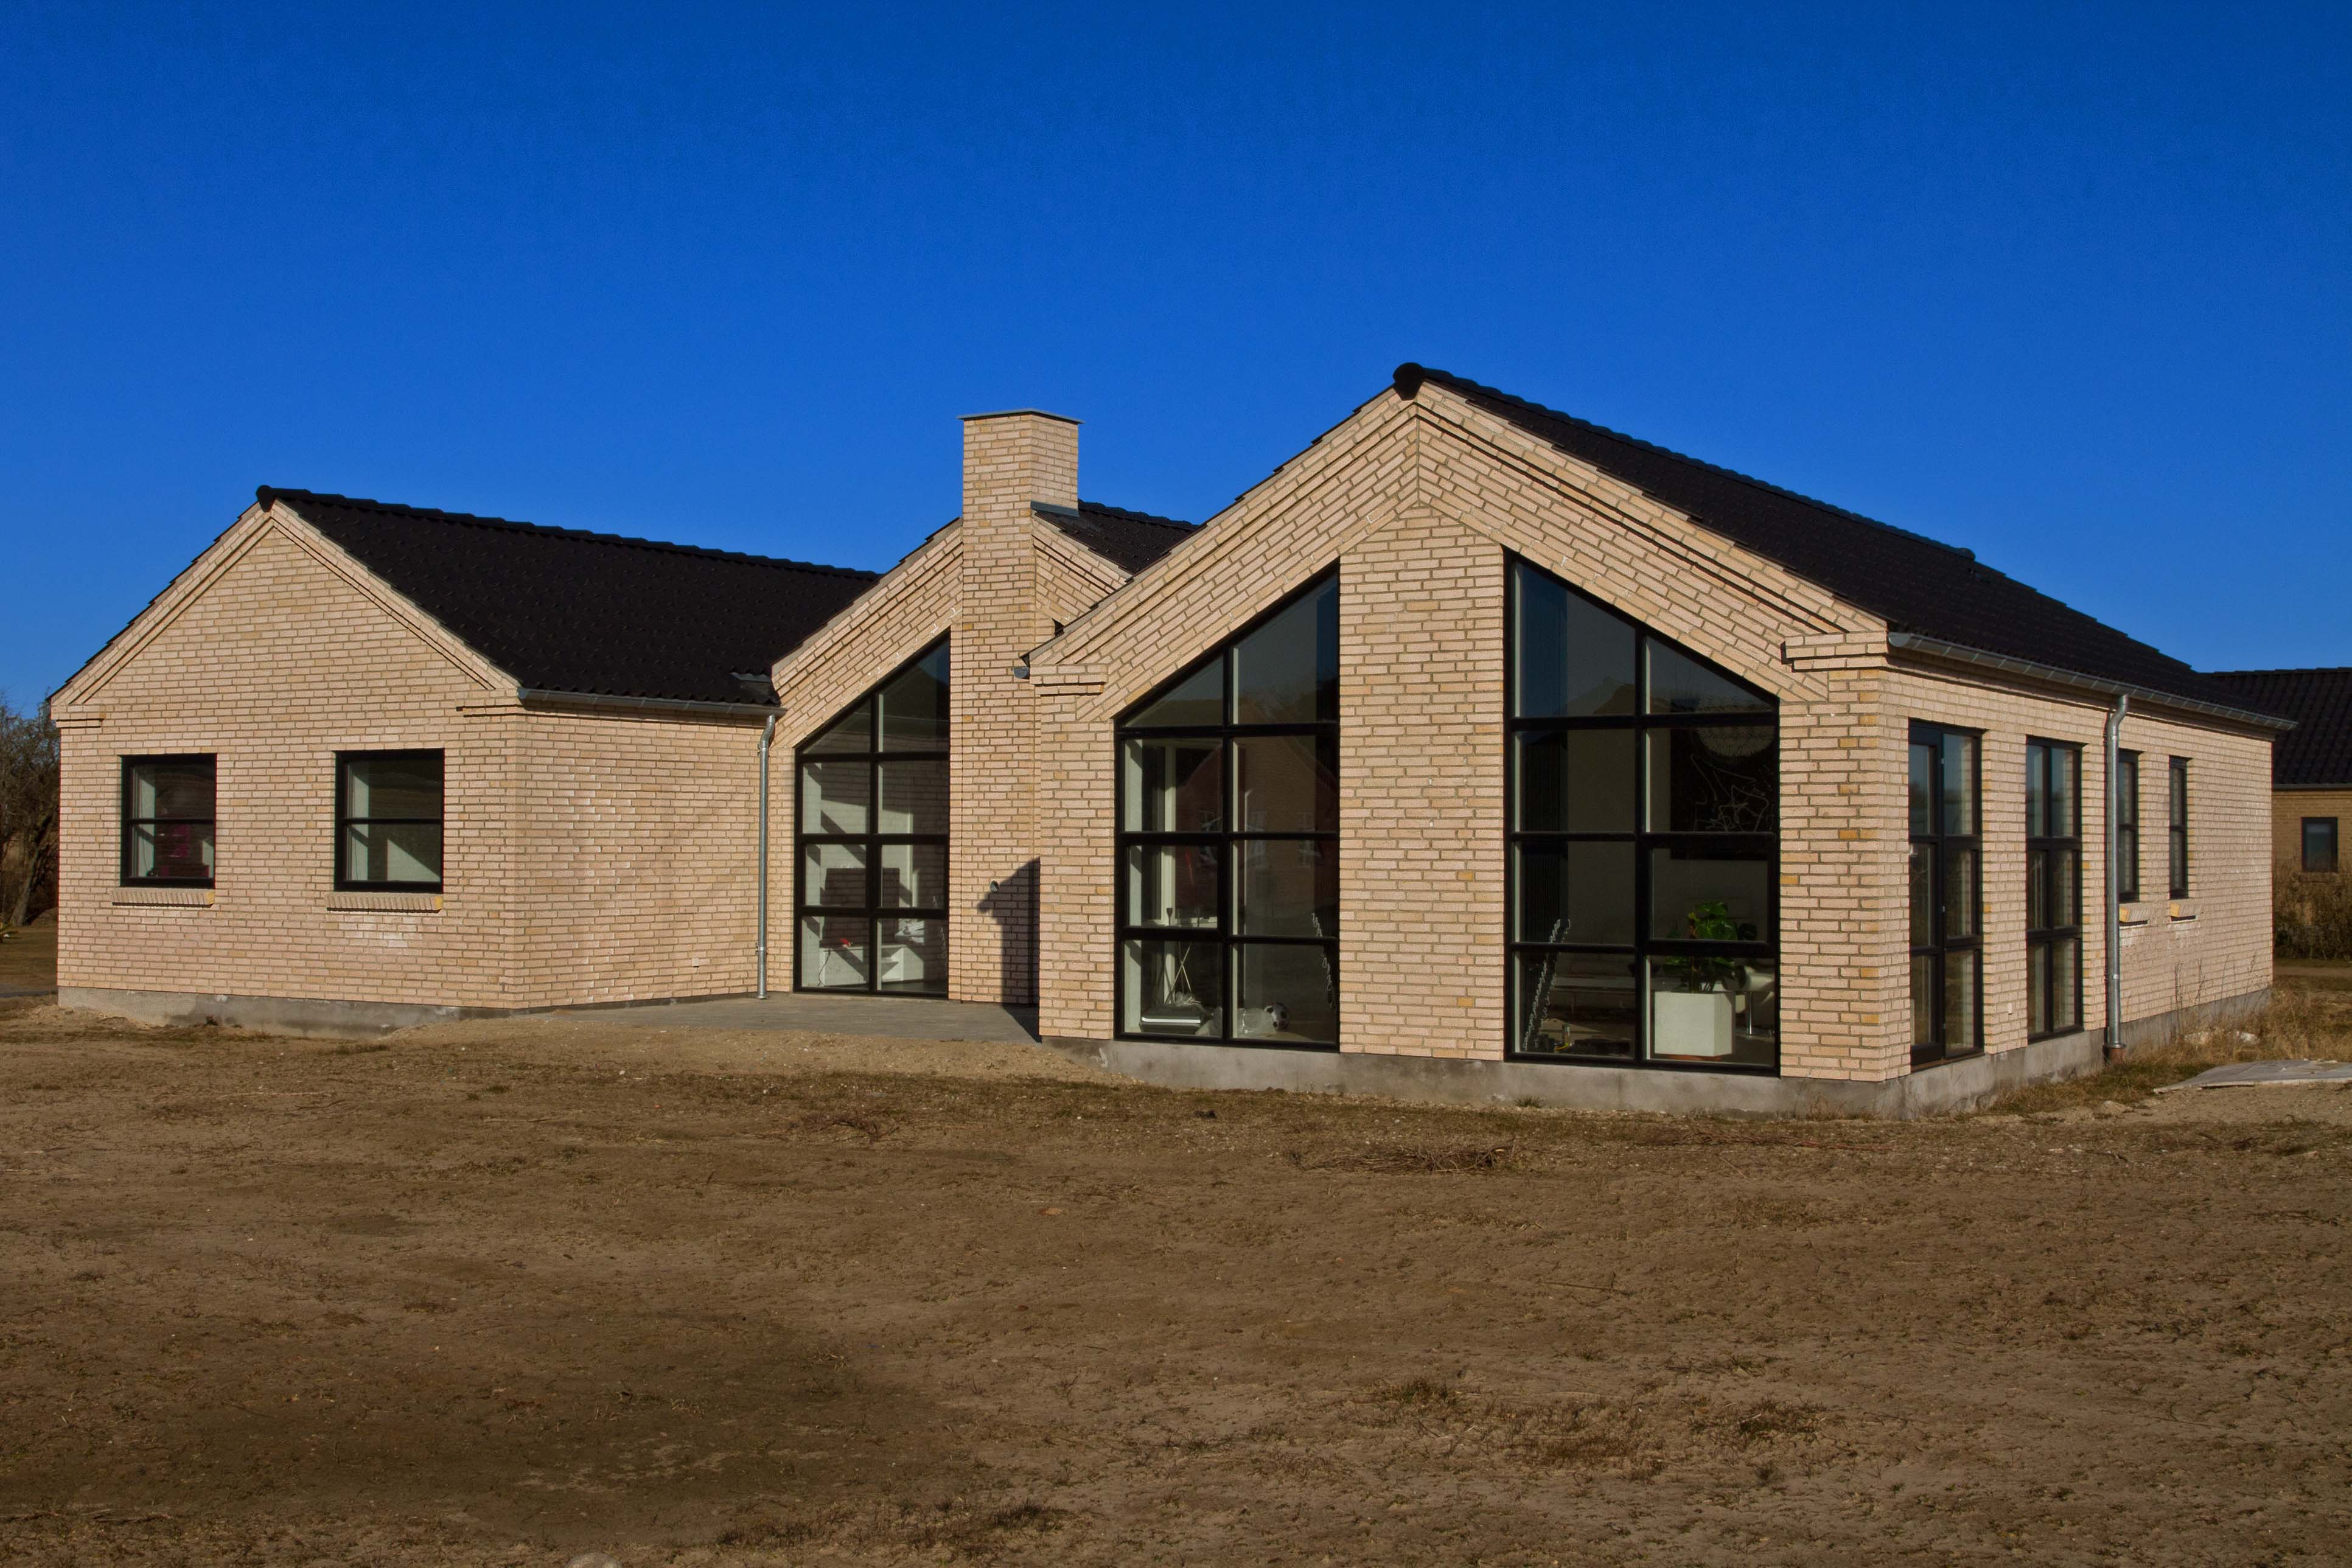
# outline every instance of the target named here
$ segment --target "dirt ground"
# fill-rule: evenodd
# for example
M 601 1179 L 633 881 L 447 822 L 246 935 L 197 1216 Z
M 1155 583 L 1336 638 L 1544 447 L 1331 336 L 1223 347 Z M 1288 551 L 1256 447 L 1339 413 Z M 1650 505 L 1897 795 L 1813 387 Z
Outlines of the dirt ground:
M 1687 1121 L 1139 1088 L 1026 1048 L 625 1029 L 576 1019 L 457 1026 L 366 1047 L 128 1026 L 20 1000 L 0 1016 L 0 1558 L 13 1563 L 555 1563 L 596 1548 L 625 1563 L 1735 1563 L 2342 1562 L 2352 1526 L 2352 1091 L 2258 1089 L 2103 1099 L 2095 1082 L 2034 1110 L 1928 1124 Z M 2352 990 L 2319 991 L 2320 1026 L 2352 1026 Z

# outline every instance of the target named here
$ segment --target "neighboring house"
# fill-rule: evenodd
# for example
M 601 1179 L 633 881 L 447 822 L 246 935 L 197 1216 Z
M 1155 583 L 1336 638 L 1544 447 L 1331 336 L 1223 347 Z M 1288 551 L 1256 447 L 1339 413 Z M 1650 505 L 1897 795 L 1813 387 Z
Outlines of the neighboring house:
M 2296 727 L 2279 740 L 2274 752 L 2272 789 L 2273 857 L 2278 863 L 2312 873 L 2339 873 L 2352 868 L 2345 854 L 2344 830 L 2352 826 L 2352 667 L 2221 672 L 2212 677 L 2248 705 L 2294 719 Z
M 2123 751 L 2181 780 L 2180 885 L 2119 901 L 2123 1039 L 2260 1002 L 2271 984 L 2265 785 L 2278 718 L 2232 690 L 1948 547 L 1438 372 L 1406 365 L 1382 392 L 1199 528 L 1077 500 L 1076 423 L 1029 410 L 966 420 L 962 515 L 880 576 L 270 489 L 56 697 L 68 775 L 61 998 L 131 1014 L 359 1028 L 475 1011 L 744 993 L 761 981 L 762 802 L 779 983 L 1035 1005 L 1042 1033 L 1150 1079 L 1668 1109 L 1920 1111 L 2095 1064 L 2108 1032 L 2107 832 L 2148 873 L 2136 810 L 2111 822 L 2105 735 L 2120 706 Z

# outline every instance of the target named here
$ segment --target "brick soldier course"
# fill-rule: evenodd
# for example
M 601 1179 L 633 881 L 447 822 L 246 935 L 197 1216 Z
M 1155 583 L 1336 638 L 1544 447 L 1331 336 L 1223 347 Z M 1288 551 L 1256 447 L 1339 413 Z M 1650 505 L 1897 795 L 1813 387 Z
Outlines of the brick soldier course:
M 1079 501 L 1076 423 L 1030 410 L 967 419 L 961 514 L 881 577 L 298 493 L 268 491 L 55 698 L 67 760 L 59 978 L 64 1001 L 137 1015 L 366 1030 L 459 1013 L 741 994 L 754 983 L 761 758 L 770 768 L 770 981 L 792 984 L 794 949 L 834 925 L 796 909 L 795 758 L 881 681 L 944 637 L 950 651 L 947 996 L 1034 1006 L 1047 1040 L 1152 1080 L 1677 1109 L 1914 1112 L 1973 1103 L 2009 1084 L 2089 1069 L 2108 1040 L 2105 729 L 2122 698 L 2121 747 L 2142 755 L 2142 888 L 2164 888 L 2163 758 L 2188 761 L 2193 875 L 2187 897 L 2143 897 L 2120 911 L 2124 1041 L 2260 1003 L 2269 988 L 2270 751 L 2282 723 L 2249 699 L 1947 549 L 1441 374 L 1406 366 L 1386 389 L 1201 528 Z M 1778 732 L 1777 946 L 1738 972 L 1778 1007 L 1773 1061 L 1756 1071 L 1543 1060 L 1517 1053 L 1509 957 L 1507 583 L 1529 570 L 1557 580 L 1770 699 Z M 1338 589 L 1337 1041 L 1225 1044 L 1120 1028 L 1119 726 L 1141 703 L 1328 574 Z M 1913 1069 L 1908 758 L 1914 723 L 1979 735 L 1983 1051 Z M 2028 739 L 2081 747 L 2081 1016 L 2050 1038 L 2028 1039 L 2026 778 Z M 445 852 L 437 894 L 337 890 L 333 863 L 337 753 L 424 748 L 445 755 Z M 124 885 L 123 758 L 215 758 L 216 872 L 209 888 Z M 841 972 L 880 973 L 878 931 Z

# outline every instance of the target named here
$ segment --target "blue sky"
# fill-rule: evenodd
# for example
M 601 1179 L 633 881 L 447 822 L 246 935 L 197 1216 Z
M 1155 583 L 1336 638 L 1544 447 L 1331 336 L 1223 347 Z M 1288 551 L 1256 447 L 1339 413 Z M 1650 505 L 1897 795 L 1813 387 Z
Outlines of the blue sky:
M 858 566 L 886 566 L 956 511 L 959 413 L 1034 404 L 1084 418 L 1081 488 L 1089 497 L 1196 519 L 1212 514 L 1416 359 L 1948 540 L 2204 668 L 2352 662 L 2352 12 L 2300 7 L 1179 7 L 242 6 L 0 4 L 0 691 L 36 702 L 110 636 L 269 482 Z

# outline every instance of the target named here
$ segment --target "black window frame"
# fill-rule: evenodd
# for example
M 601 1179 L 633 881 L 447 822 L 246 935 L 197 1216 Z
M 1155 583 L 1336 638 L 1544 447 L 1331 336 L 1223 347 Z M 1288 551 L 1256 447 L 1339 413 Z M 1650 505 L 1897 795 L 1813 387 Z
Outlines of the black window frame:
M 2084 979 L 2087 956 L 2084 923 L 2082 830 L 2084 814 L 2083 746 L 2074 743 L 2029 736 L 2026 747 L 2027 1019 L 2029 1042 L 2069 1035 L 2084 1029 Z M 2074 771 L 2072 834 L 2050 831 L 2057 824 L 2050 813 L 2050 758 L 2062 754 L 2071 756 Z M 2048 912 L 2061 888 L 2056 856 L 2070 854 L 2074 872 L 2069 901 L 2073 923 L 2033 925 L 2037 870 L 2044 880 L 2039 891 L 2042 910 Z M 2072 941 L 2075 958 L 2071 977 L 2072 1022 L 2056 1025 L 2056 956 L 2062 943 Z M 2041 753 L 2042 821 L 2033 821 L 2033 774 L 2037 752 Z M 2033 978 L 2036 965 L 2047 966 L 2042 977 L 2043 1011 L 2038 1017 L 2033 1009 Z
M 2341 868 L 2340 818 L 2334 816 L 2305 816 L 2301 819 L 2299 846 L 2301 869 L 2305 873 L 2337 873 Z M 2312 851 L 2313 829 L 2324 826 L 2326 831 L 2327 864 L 2314 865 Z
M 793 751 L 793 915 L 790 933 L 793 989 L 814 995 L 866 995 L 940 1000 L 949 995 L 953 947 L 950 902 L 945 895 L 952 872 L 952 745 L 955 692 L 955 664 L 951 634 L 943 633 L 893 668 L 816 728 Z M 948 653 L 946 737 L 937 747 L 885 748 L 880 702 L 881 695 L 902 677 L 941 652 Z M 950 781 L 948 831 L 935 833 L 888 833 L 881 831 L 881 768 L 885 763 L 940 761 Z M 867 924 L 866 972 L 865 987 L 811 986 L 803 975 L 803 922 L 812 916 L 861 918 Z M 866 766 L 866 832 L 851 834 L 811 833 L 804 829 L 808 763 L 852 763 L 863 760 Z M 937 988 L 883 988 L 880 932 L 885 920 L 937 920 L 943 931 L 941 972 Z M 944 895 L 939 904 L 882 906 L 879 899 L 885 846 L 937 846 L 941 852 L 940 885 Z M 814 904 L 807 896 L 807 848 L 827 844 L 861 845 L 865 853 L 866 900 L 860 907 Z M 809 747 L 863 708 L 868 709 L 866 751 L 812 751 Z
M 1921 1040 L 1915 1026 L 1909 1050 L 1914 1069 L 1980 1056 L 1985 1049 L 1983 731 L 1915 719 L 1908 727 L 1906 754 L 1906 824 L 1912 857 L 1926 852 L 1928 873 L 1928 941 L 1916 940 L 1906 864 L 1906 923 L 1910 959 L 1929 958 L 1934 988 L 1929 998 L 1927 1040 Z M 1947 780 L 1942 760 L 1947 739 L 1961 739 L 1969 743 L 1970 821 L 1964 832 L 1947 830 Z M 1948 985 L 1949 956 L 1963 953 L 1972 956 L 1974 998 L 1969 1039 L 1957 1050 L 1948 1039 L 1951 999 Z M 1911 819 L 1908 801 L 1910 747 L 1927 746 L 1935 758 L 1929 768 L 1926 832 Z M 1966 894 L 1972 931 L 1958 937 L 1948 930 L 1949 887 L 1955 862 L 1965 854 L 1970 883 Z M 1916 962 L 1906 964 L 1906 992 L 1916 999 Z
M 2141 896 L 2141 841 L 2140 753 L 2133 750 L 2118 750 L 2115 798 L 2115 852 L 2116 856 L 2116 895 L 2119 903 L 2137 902 Z
M 340 750 L 335 753 L 333 781 L 334 837 L 332 846 L 332 886 L 337 893 L 444 893 L 447 868 L 447 769 L 446 747 L 413 747 Z M 353 817 L 347 814 L 349 768 L 352 762 L 426 758 L 437 758 L 441 765 L 441 812 L 435 817 Z M 353 879 L 347 875 L 349 842 L 348 829 L 354 825 L 411 825 L 430 823 L 441 829 L 442 875 L 431 880 L 393 881 Z
M 2189 758 L 2177 756 L 2168 758 L 2168 897 L 2176 901 L 2190 896 Z
M 219 852 L 218 753 L 170 753 L 120 757 L 119 813 L 119 885 L 129 887 L 170 888 L 214 888 L 217 878 Z M 194 879 L 136 875 L 132 870 L 132 842 L 134 827 L 164 823 L 202 823 L 213 829 L 214 873 Z M 206 817 L 163 816 L 137 817 L 132 814 L 132 773 L 139 767 L 174 765 L 184 766 L 199 762 L 208 765 L 213 774 L 213 813 Z
M 1782 1031 L 1776 1022 L 1770 1063 L 1716 1062 L 1651 1057 L 1654 1016 L 1652 967 L 1654 959 L 1759 960 L 1781 978 L 1780 938 L 1781 922 L 1780 780 L 1776 768 L 1772 831 L 1762 833 L 1690 833 L 1650 828 L 1650 731 L 1713 727 L 1772 729 L 1776 752 L 1781 738 L 1779 697 L 1682 643 L 1622 612 L 1531 559 L 1507 552 L 1503 715 L 1505 924 L 1505 988 L 1504 1052 L 1506 1061 L 1624 1070 L 1779 1076 L 1783 1054 Z M 1519 716 L 1514 673 L 1521 646 L 1518 574 L 1522 570 L 1550 580 L 1633 632 L 1633 689 L 1630 714 L 1574 716 Z M 1633 942 L 1629 945 L 1531 941 L 1517 936 L 1520 915 L 1518 863 L 1522 846 L 1618 841 L 1633 847 Z M 1518 735 L 1619 729 L 1633 735 L 1633 829 L 1620 831 L 1553 831 L 1520 828 Z M 1518 967 L 1529 956 L 1625 956 L 1634 983 L 1634 1036 L 1630 1057 L 1583 1055 L 1525 1050 L 1528 1020 L 1523 1022 Z M 1768 940 L 1717 942 L 1657 937 L 1653 933 L 1653 852 L 1703 840 L 1765 851 Z M 1765 712 L 1650 713 L 1650 644 L 1654 643 L 1767 700 Z
M 1237 846 L 1255 841 L 1314 841 L 1333 859 L 1339 909 L 1345 908 L 1346 890 L 1338 868 L 1341 836 L 1336 812 L 1330 831 L 1248 831 L 1237 827 L 1238 739 L 1307 737 L 1327 747 L 1336 795 L 1344 770 L 1340 731 L 1346 699 L 1343 681 L 1336 685 L 1332 717 L 1307 723 L 1239 723 L 1234 651 L 1255 632 L 1329 586 L 1338 601 L 1337 566 L 1318 573 L 1126 708 L 1112 727 L 1112 766 L 1115 778 L 1113 878 L 1113 1030 L 1115 1039 L 1329 1052 L 1340 1051 L 1340 1042 L 1273 1039 L 1234 1032 L 1240 992 L 1235 956 L 1244 946 L 1280 946 L 1323 950 L 1337 1036 L 1344 996 L 1338 925 L 1326 937 L 1243 934 L 1235 928 Z M 1221 747 L 1219 831 L 1207 832 L 1129 830 L 1124 748 L 1129 738 L 1216 740 Z M 1216 948 L 1220 969 L 1220 1033 L 1133 1032 L 1126 1028 L 1126 945 L 1131 941 L 1193 943 Z M 1213 846 L 1217 852 L 1217 918 L 1214 927 L 1139 925 L 1128 921 L 1127 865 L 1129 847 Z M 1130 722 L 1212 664 L 1222 662 L 1222 724 L 1133 727 Z

